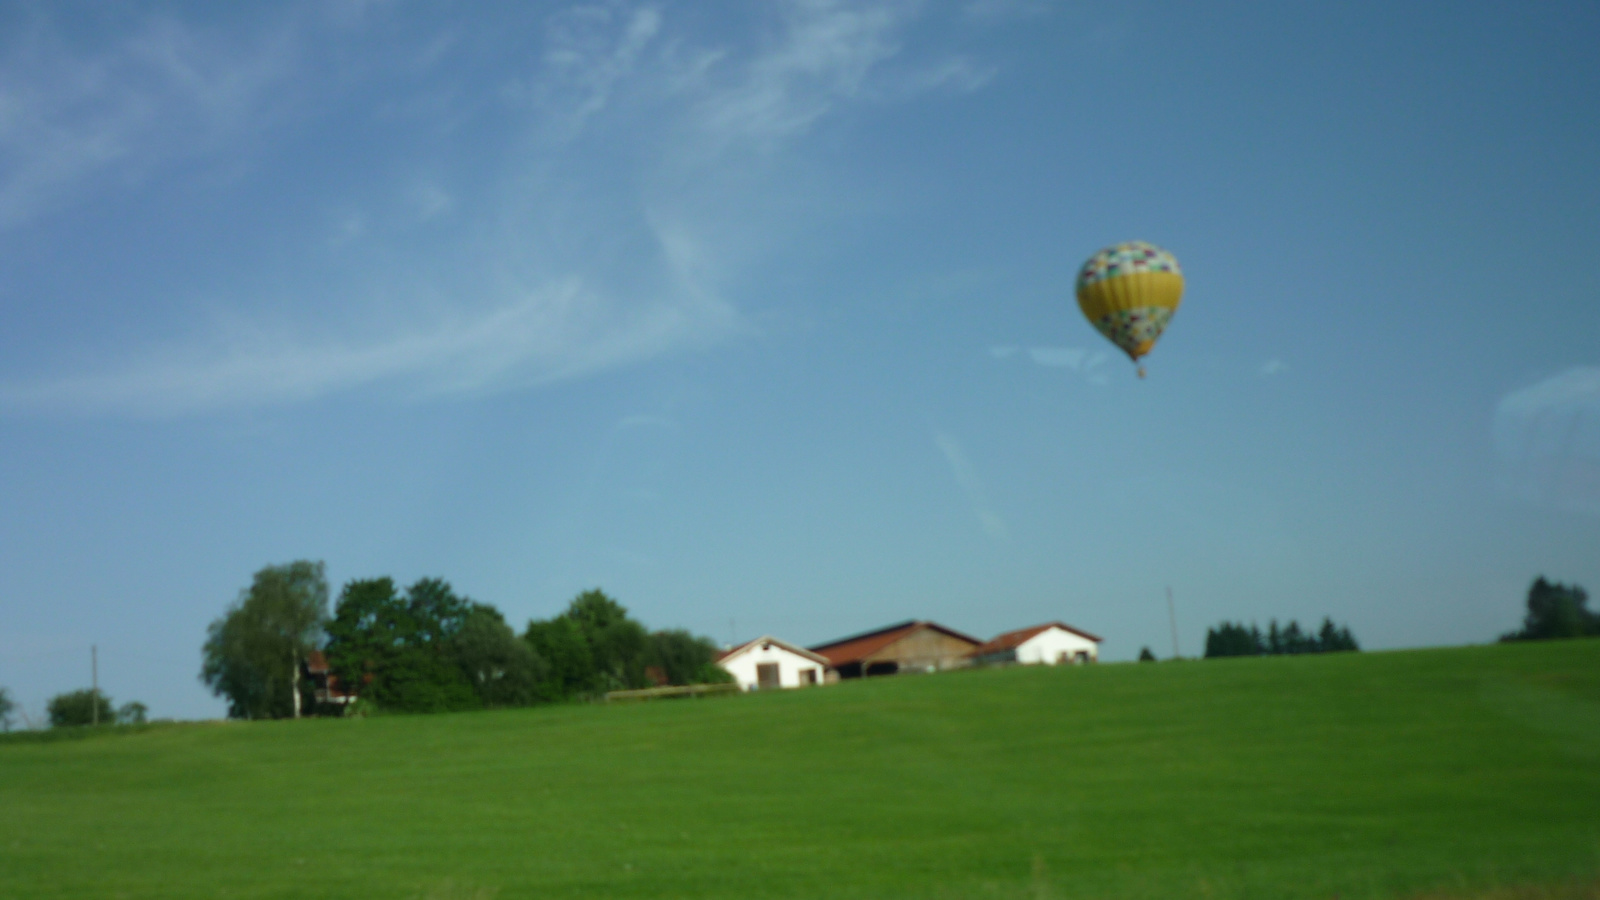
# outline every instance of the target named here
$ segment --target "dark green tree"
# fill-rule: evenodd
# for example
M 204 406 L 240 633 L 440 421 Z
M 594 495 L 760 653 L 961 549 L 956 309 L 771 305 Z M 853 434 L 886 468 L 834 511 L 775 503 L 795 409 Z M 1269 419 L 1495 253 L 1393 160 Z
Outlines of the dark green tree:
M 668 684 L 677 685 L 723 683 L 733 680 L 731 674 L 715 664 L 718 650 L 714 642 L 707 638 L 696 636 L 681 628 L 654 632 L 649 635 L 646 657 L 647 666 L 660 669 Z
M 54 696 L 48 703 L 47 711 L 52 727 L 88 726 L 96 721 L 102 724 L 112 724 L 115 720 L 114 710 L 110 699 L 104 693 L 88 689 L 83 689 Z
M 14 703 L 11 698 L 8 691 L 4 688 L 0 686 L 0 731 L 9 732 L 11 725 L 11 715 L 15 708 Z
M 1501 641 L 1537 640 L 1600 635 L 1600 615 L 1587 609 L 1587 592 L 1580 586 L 1549 582 L 1541 575 L 1531 584 L 1526 601 L 1526 612 L 1521 630 L 1502 635 Z
M 116 721 L 121 724 L 143 724 L 147 721 L 148 707 L 140 701 L 131 701 L 117 708 Z
M 303 659 L 315 647 L 327 617 L 328 593 L 323 562 L 300 561 L 261 569 L 224 615 L 211 623 L 203 650 L 202 680 L 218 695 L 228 698 L 230 716 L 237 718 L 275 718 L 300 715 L 304 700 L 300 674 Z
M 1318 652 L 1337 652 L 1356 651 L 1360 649 L 1358 644 L 1347 627 L 1336 627 L 1329 617 L 1325 617 L 1317 636 L 1316 640 Z
M 358 699 L 370 699 L 379 672 L 388 670 L 401 648 L 408 618 L 391 577 L 354 580 L 344 585 L 337 600 L 332 618 L 325 627 L 327 641 L 324 651 L 330 670 L 342 690 Z
M 1315 638 L 1309 634 L 1302 632 L 1297 621 L 1291 619 L 1282 632 L 1282 640 L 1283 652 L 1289 654 L 1300 654 L 1317 652 L 1318 648 Z
M 546 701 L 557 701 L 592 692 L 596 689 L 596 679 L 592 655 L 583 629 L 576 621 L 565 616 L 558 616 L 549 620 L 531 620 L 523 637 L 538 658 L 545 662 L 544 676 L 535 688 L 536 698 Z
M 1247 629 L 1242 623 L 1235 624 L 1226 621 L 1214 628 L 1208 629 L 1204 657 L 1223 657 L 1261 655 L 1268 652 L 1259 630 L 1253 625 Z
M 333 617 L 326 627 L 328 640 L 325 651 L 331 671 L 344 688 L 388 711 L 427 712 L 471 708 L 482 705 L 457 657 L 456 639 L 476 604 L 455 594 L 447 582 L 426 577 L 408 587 L 403 597 L 397 594 L 391 578 L 350 581 L 342 590 Z
M 529 643 L 517 637 L 497 609 L 487 605 L 473 605 L 452 640 L 451 652 L 482 705 L 489 707 L 526 705 L 538 698 L 537 689 L 546 678 L 548 667 L 535 653 Z
M 1138 657 L 1138 662 L 1156 662 L 1157 658 L 1153 653 L 1148 646 L 1143 646 Z
M 597 588 L 580 594 L 571 603 L 564 616 L 578 624 L 590 649 L 596 689 L 609 690 L 644 687 L 647 682 L 644 672 L 648 633 L 644 626 L 629 617 L 627 609 Z
M 1314 653 L 1360 650 L 1357 642 L 1347 627 L 1338 627 L 1327 617 L 1315 634 L 1302 630 L 1297 621 L 1291 620 L 1281 628 L 1274 619 L 1265 635 L 1253 624 L 1247 628 L 1241 623 L 1224 622 L 1212 629 L 1208 629 L 1205 656 L 1212 657 Z

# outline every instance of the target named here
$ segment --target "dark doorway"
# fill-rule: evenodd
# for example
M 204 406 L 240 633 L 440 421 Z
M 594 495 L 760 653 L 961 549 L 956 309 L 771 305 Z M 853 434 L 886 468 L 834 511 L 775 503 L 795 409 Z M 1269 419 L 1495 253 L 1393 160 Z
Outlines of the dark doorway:
M 759 663 L 757 667 L 758 689 L 775 689 L 781 686 L 779 670 L 779 663 Z

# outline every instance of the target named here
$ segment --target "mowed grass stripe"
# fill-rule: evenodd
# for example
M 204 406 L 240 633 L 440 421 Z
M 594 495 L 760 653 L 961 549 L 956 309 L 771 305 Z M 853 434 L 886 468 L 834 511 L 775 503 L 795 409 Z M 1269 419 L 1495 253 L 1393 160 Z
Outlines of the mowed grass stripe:
M 62 742 L 0 741 L 0 897 L 1331 897 L 1381 897 L 1593 878 L 1600 865 L 1600 640 L 1388 653 L 971 671 L 740 697 L 344 721 L 195 724 Z

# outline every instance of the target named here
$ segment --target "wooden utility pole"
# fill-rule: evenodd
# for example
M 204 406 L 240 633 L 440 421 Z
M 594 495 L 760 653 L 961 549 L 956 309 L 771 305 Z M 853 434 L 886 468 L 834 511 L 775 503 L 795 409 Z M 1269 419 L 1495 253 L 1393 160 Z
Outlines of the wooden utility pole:
M 91 649 L 92 687 L 91 698 L 92 724 L 98 726 L 98 717 L 99 699 L 97 669 L 97 646 L 92 644 Z
M 1172 591 L 1171 587 L 1167 585 L 1166 590 L 1167 602 L 1169 609 L 1169 619 L 1171 627 L 1173 650 L 1173 659 L 1181 658 L 1179 647 L 1178 630 L 1177 630 Z

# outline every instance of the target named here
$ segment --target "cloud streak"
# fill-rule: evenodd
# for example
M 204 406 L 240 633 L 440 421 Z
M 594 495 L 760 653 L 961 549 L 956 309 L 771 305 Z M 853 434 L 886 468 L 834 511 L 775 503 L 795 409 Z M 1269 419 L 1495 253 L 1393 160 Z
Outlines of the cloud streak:
M 1009 540 L 1009 532 L 1005 522 L 989 502 L 985 488 L 975 468 L 968 459 L 962 447 L 954 437 L 944 432 L 937 432 L 934 437 L 935 443 L 972 508 L 984 533 L 993 541 L 1002 542 Z
M 1497 405 L 1493 426 L 1493 440 L 1500 464 L 1499 484 L 1503 491 L 1522 500 L 1574 512 L 1600 516 L 1600 367 L 1577 367 L 1529 387 L 1505 395 Z
M 257 225 L 245 194 L 321 161 L 258 148 L 260 133 L 327 148 L 367 140 L 351 130 L 378 121 L 390 137 L 351 148 L 322 178 L 335 186 L 322 201 L 305 253 L 326 253 L 323 272 L 236 270 L 237 284 L 275 284 L 276 295 L 244 288 L 231 296 L 140 295 L 137 284 L 119 284 L 117 303 L 146 305 L 187 342 L 134 349 L 122 363 L 50 377 L 10 373 L 0 383 L 0 411 L 167 416 L 310 400 L 372 388 L 405 397 L 436 397 L 548 384 L 716 343 L 747 330 L 735 303 L 718 286 L 738 281 L 735 260 L 760 257 L 775 225 L 746 198 L 778 182 L 787 145 L 850 104 L 887 103 L 932 90 L 976 91 L 993 73 L 963 56 L 905 53 L 906 35 L 920 5 L 799 0 L 776 7 L 762 27 L 724 47 L 685 32 L 656 5 L 580 5 L 541 19 L 543 43 L 523 80 L 483 82 L 452 46 L 508 53 L 521 49 L 495 32 L 414 34 L 398 27 L 396 10 L 372 5 L 347 8 L 334 29 L 311 6 L 233 33 L 150 16 L 126 37 L 90 48 L 68 46 L 47 27 L 0 49 L 0 226 L 21 223 L 161 171 L 192 179 L 202 165 L 256 163 L 260 176 L 228 187 L 241 208 L 236 243 L 282 241 L 295 222 Z M 432 109 L 448 97 L 451 138 L 488 136 L 491 143 L 465 163 L 417 151 L 439 141 L 438 117 L 395 115 L 395 110 Z M 201 301 L 234 322 L 289 321 L 276 330 L 250 324 L 219 335 L 182 320 Z M 370 314 L 427 308 L 443 306 L 376 327 Z M 318 113 L 283 99 L 318 96 Z M 179 281 L 158 291 L 201 290 Z M 493 286 L 497 273 L 518 286 Z
M 152 19 L 106 49 L 79 53 L 61 43 L 47 24 L 39 23 L 0 49 L 0 209 L 0 227 L 18 225 L 80 197 L 87 188 L 135 184 L 151 172 L 180 161 L 207 157 L 269 119 L 272 95 L 292 71 L 293 46 L 284 30 L 272 30 L 248 42 L 232 42 L 170 20 Z
M 619 304 L 590 290 L 577 278 L 532 292 L 501 307 L 436 323 L 434 327 L 361 340 L 319 341 L 261 334 L 200 350 L 184 348 L 136 362 L 125 369 L 38 382 L 0 385 L 0 408 L 170 416 L 230 407 L 295 402 L 374 385 L 392 384 L 415 396 L 440 396 L 545 384 L 630 364 L 725 337 L 739 328 L 739 317 L 729 305 L 705 298 L 676 298 L 649 304 Z

